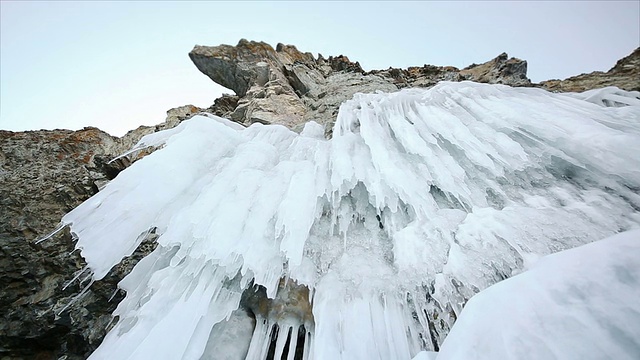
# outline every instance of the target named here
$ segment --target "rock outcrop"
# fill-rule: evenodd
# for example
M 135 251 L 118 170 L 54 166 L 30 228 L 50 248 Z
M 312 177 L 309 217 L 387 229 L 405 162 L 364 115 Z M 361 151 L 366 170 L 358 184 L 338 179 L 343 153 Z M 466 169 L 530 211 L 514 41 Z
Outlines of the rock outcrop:
M 298 51 L 295 46 L 278 44 L 275 49 L 263 42 L 248 41 L 243 39 L 236 46 L 222 45 L 213 47 L 195 46 L 189 55 L 197 68 L 217 83 L 234 91 L 238 97 L 237 106 L 230 113 L 230 119 L 246 125 L 258 122 L 266 124 L 281 124 L 300 131 L 304 123 L 313 120 L 324 126 L 325 132 L 329 135 L 340 104 L 358 92 L 369 93 L 378 91 L 391 92 L 404 87 L 429 87 L 442 80 L 455 81 L 468 80 L 489 83 L 500 83 L 515 86 L 532 86 L 526 75 L 527 61 L 511 58 L 504 53 L 484 64 L 471 66 L 462 70 L 452 67 L 440 67 L 428 65 L 406 69 L 393 69 L 365 72 L 359 64 L 342 55 L 325 59 L 321 54 L 316 58 L 311 53 Z
M 315 120 L 329 129 L 331 120 L 336 115 L 339 104 L 357 92 L 381 90 L 386 91 L 394 91 L 398 88 L 378 76 L 364 74 L 359 64 L 350 62 L 345 56 L 315 59 L 312 54 L 299 52 L 294 46 L 280 44 L 274 49 L 266 43 L 241 40 L 237 46 L 222 45 L 215 47 L 196 46 L 189 54 L 195 65 L 215 82 L 233 90 L 238 97 L 237 105 L 230 114 L 231 119 L 247 125 L 257 122 L 268 124 L 276 123 L 300 130 L 302 125 L 309 120 Z
M 571 77 L 564 80 L 550 80 L 541 82 L 538 86 L 553 92 L 580 92 L 592 89 L 614 86 L 629 91 L 640 91 L 640 46 L 629 55 L 621 59 L 608 72 L 592 72 L 588 74 L 583 74 Z
M 85 267 L 68 232 L 62 232 L 42 243 L 34 242 L 54 229 L 64 214 L 95 193 L 106 183 L 137 158 L 124 158 L 109 164 L 110 159 L 130 148 L 143 135 L 172 127 L 202 111 L 229 118 L 246 125 L 256 122 L 281 124 L 299 131 L 307 120 L 314 120 L 323 125 L 328 137 L 341 103 L 359 92 L 389 92 L 406 87 L 429 87 L 442 80 L 455 81 L 467 80 L 516 86 L 538 86 L 554 91 L 579 91 L 597 87 L 614 85 L 627 90 L 639 90 L 640 49 L 620 61 L 609 72 L 581 75 L 561 81 L 553 80 L 533 85 L 526 76 L 527 62 L 502 54 L 486 63 L 461 69 L 428 65 L 416 67 L 365 72 L 360 65 L 344 56 L 326 58 L 299 51 L 293 46 L 278 44 L 275 49 L 264 43 L 241 40 L 237 46 L 195 47 L 189 55 L 197 67 L 214 81 L 234 91 L 237 95 L 223 95 L 210 108 L 204 109 L 189 105 L 169 110 L 166 122 L 153 127 L 141 127 L 120 138 L 113 137 L 97 129 L 16 132 L 0 131 L 0 359 L 83 359 L 97 347 L 113 319 L 110 315 L 122 297 L 116 285 L 138 260 L 153 248 L 153 236 L 142 244 L 130 259 L 126 259 L 105 278 L 89 286 L 83 273 L 77 281 L 70 281 Z M 259 296 L 244 299 L 245 307 L 255 313 L 278 310 L 286 301 L 270 303 Z M 304 299 L 305 289 L 291 288 L 294 295 Z M 74 297 L 78 297 L 72 306 L 63 309 Z
M 441 81 L 471 81 L 483 83 L 500 84 L 504 84 L 512 86 L 531 86 L 532 84 L 526 75 L 527 69 L 527 62 L 516 58 L 508 58 L 507 53 L 502 53 L 497 57 L 483 64 L 473 64 L 461 70 L 455 67 L 449 66 L 443 66 L 425 65 L 421 67 L 410 67 L 406 69 L 391 68 L 386 70 L 369 72 L 381 75 L 384 77 L 393 79 L 393 83 L 399 88 L 410 87 L 430 87 Z
M 513 86 L 538 87 L 557 92 L 577 92 L 614 85 L 628 91 L 640 90 L 640 48 L 621 60 L 608 73 L 596 72 L 580 75 L 563 80 L 548 80 L 535 85 L 527 77 L 527 61 L 515 58 L 509 58 L 506 52 L 483 64 L 473 64 L 463 69 L 450 66 L 427 65 L 402 69 L 393 68 L 365 72 L 358 62 L 352 62 L 345 56 L 324 58 L 321 54 L 315 57 L 310 53 L 298 51 L 295 46 L 278 44 L 275 49 L 263 42 L 248 41 L 243 39 L 236 46 L 224 45 L 212 47 L 196 45 L 189 55 L 195 65 L 215 82 L 234 91 L 237 96 L 228 96 L 237 107 L 228 107 L 226 114 L 235 121 L 247 125 L 257 122 L 268 124 L 281 124 L 300 131 L 304 123 L 313 120 L 323 125 L 329 137 L 340 104 L 358 92 L 369 93 L 378 91 L 390 92 L 407 87 L 430 87 L 441 81 L 470 81 Z
M 84 357 L 93 345 L 100 342 L 111 319 L 106 312 L 115 309 L 116 302 L 107 301 L 114 291 L 116 282 L 107 281 L 95 285 L 84 294 L 77 305 L 61 314 L 56 315 L 82 289 L 75 283 L 63 290 L 63 285 L 74 277 L 75 273 L 85 267 L 81 258 L 74 250 L 74 244 L 68 231 L 37 245 L 34 240 L 53 230 L 64 214 L 95 193 L 102 184 L 117 175 L 127 164 L 127 159 L 108 164 L 110 154 L 117 154 L 125 142 L 94 128 L 86 128 L 75 132 L 67 130 L 39 131 L 17 133 L 0 131 L 0 267 L 2 271 L 0 278 L 0 357 L 49 359 L 64 355 L 71 359 Z
M 139 260 L 154 248 L 153 235 L 139 247 L 138 251 L 115 268 L 102 280 L 85 289 L 90 283 L 86 273 L 80 274 L 85 265 L 68 230 L 60 233 L 45 241 L 37 243 L 37 239 L 54 230 L 63 215 L 91 196 L 138 157 L 109 161 L 130 148 L 144 135 L 172 127 L 203 109 L 188 105 L 168 111 L 167 121 L 154 127 L 143 126 L 131 131 L 121 138 L 114 137 L 96 128 L 87 128 L 77 131 L 66 130 L 14 132 L 0 130 L 0 359 L 57 359 L 64 356 L 68 359 L 84 359 L 99 345 L 113 319 L 110 314 L 124 295 L 117 290 L 117 284 Z M 80 275 L 77 281 L 72 281 L 76 275 Z M 64 309 L 74 299 L 73 305 Z

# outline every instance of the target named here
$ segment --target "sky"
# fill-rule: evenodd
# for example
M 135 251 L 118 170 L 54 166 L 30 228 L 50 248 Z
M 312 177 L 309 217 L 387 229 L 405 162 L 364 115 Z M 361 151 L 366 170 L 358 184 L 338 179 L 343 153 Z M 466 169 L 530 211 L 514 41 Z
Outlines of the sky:
M 450 65 L 462 68 L 470 64 L 488 61 L 503 52 L 528 61 L 528 76 L 535 82 L 599 70 L 606 71 L 640 45 L 640 1 L 446 1 L 385 2 L 381 1 L 325 2 L 301 1 L 254 2 L 160 1 L 65 1 L 61 2 L 0 0 L 0 129 L 15 131 L 64 128 L 75 130 L 94 125 L 118 137 L 140 125 L 153 125 L 163 121 L 168 109 L 187 104 L 208 108 L 221 93 L 234 93 L 214 83 L 194 66 L 187 55 L 194 45 L 236 44 L 240 38 L 266 42 L 274 46 L 278 43 L 293 44 L 300 50 L 325 55 L 346 55 L 367 70 L 424 65 Z

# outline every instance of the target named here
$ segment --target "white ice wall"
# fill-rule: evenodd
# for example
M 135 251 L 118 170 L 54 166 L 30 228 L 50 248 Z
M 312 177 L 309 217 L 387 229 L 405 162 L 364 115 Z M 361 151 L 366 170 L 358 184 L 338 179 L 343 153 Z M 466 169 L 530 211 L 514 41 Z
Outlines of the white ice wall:
M 158 249 L 140 262 L 121 284 L 128 294 L 115 311 L 120 319 L 91 358 L 98 359 L 196 359 L 202 357 L 215 324 L 229 318 L 238 307 L 242 291 L 252 282 L 266 287 L 268 297 L 275 297 L 281 277 L 309 286 L 313 297 L 314 326 L 305 355 L 315 359 L 409 359 L 423 349 L 430 350 L 441 343 L 466 301 L 478 291 L 533 266 L 541 256 L 581 245 L 640 225 L 640 110 L 633 93 L 616 92 L 616 96 L 628 97 L 629 107 L 605 107 L 574 97 L 535 89 L 467 83 L 442 83 L 430 89 L 410 89 L 391 94 L 359 94 L 341 106 L 331 141 L 323 139 L 320 126 L 309 122 L 301 135 L 280 126 L 255 124 L 246 129 L 218 117 L 196 116 L 173 129 L 143 138 L 138 147 L 163 146 L 121 173 L 101 191 L 62 219 L 79 239 L 77 244 L 97 280 L 122 259 L 132 253 L 150 228 L 160 234 Z M 251 356 L 263 357 L 269 331 L 257 326 L 253 339 L 239 337 L 238 342 L 252 342 Z M 279 319 L 280 323 L 297 326 L 295 319 Z

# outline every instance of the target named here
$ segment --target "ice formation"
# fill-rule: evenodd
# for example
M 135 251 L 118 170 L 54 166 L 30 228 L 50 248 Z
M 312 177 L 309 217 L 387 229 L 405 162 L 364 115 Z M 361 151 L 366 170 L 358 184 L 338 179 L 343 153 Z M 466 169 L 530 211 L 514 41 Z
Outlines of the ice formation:
M 569 95 L 552 94 L 540 89 L 446 82 L 429 89 L 409 89 L 389 94 L 358 94 L 341 106 L 331 141 L 324 138 L 321 126 L 309 122 L 300 135 L 278 125 L 255 124 L 246 128 L 215 116 L 196 116 L 173 129 L 146 136 L 135 149 L 161 147 L 121 173 L 102 190 L 63 218 L 63 225 L 69 225 L 96 280 L 102 278 L 119 261 L 133 252 L 151 230 L 158 234 L 158 248 L 140 262 L 120 284 L 127 294 L 114 313 L 120 318 L 91 359 L 410 359 L 422 350 L 437 351 L 468 298 L 491 285 L 531 267 L 543 256 L 640 226 L 640 110 L 633 93 L 617 92 L 631 106 L 609 107 Z
M 443 345 L 437 360 L 458 359 L 518 359 L 640 359 L 640 238 L 640 229 L 612 236 L 606 239 L 551 255 L 542 259 L 530 270 L 492 286 L 473 297 L 468 303 Z
M 613 86 L 603 88 L 590 90 L 579 93 L 567 93 L 566 95 L 570 96 L 600 105 L 603 105 L 609 107 L 640 106 L 640 91 L 625 91 Z

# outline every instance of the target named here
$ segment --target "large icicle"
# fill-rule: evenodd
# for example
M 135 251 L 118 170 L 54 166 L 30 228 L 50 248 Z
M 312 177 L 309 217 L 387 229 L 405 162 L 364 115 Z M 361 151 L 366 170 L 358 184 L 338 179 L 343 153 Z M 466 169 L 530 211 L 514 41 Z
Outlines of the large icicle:
M 552 94 L 542 90 L 463 82 L 440 84 L 428 90 L 410 89 L 391 94 L 358 95 L 341 106 L 331 141 L 323 139 L 321 126 L 310 122 L 299 135 L 281 126 L 253 125 L 246 129 L 218 117 L 196 116 L 176 128 L 143 138 L 134 150 L 150 146 L 160 148 L 121 173 L 101 191 L 62 219 L 79 239 L 77 244 L 97 280 L 136 248 L 151 228 L 159 235 L 157 249 L 137 265 L 121 284 L 128 294 L 115 311 L 120 320 L 91 358 L 97 359 L 194 358 L 216 359 L 223 331 L 237 332 L 240 351 L 229 357 L 261 359 L 281 354 L 319 359 L 408 359 L 423 350 L 437 350 L 467 300 L 482 289 L 533 266 L 541 256 L 581 245 L 640 225 L 640 111 L 635 94 L 617 90 L 598 95 L 615 102 L 592 101 L 595 97 Z M 287 296 L 297 297 L 297 302 L 287 302 Z

